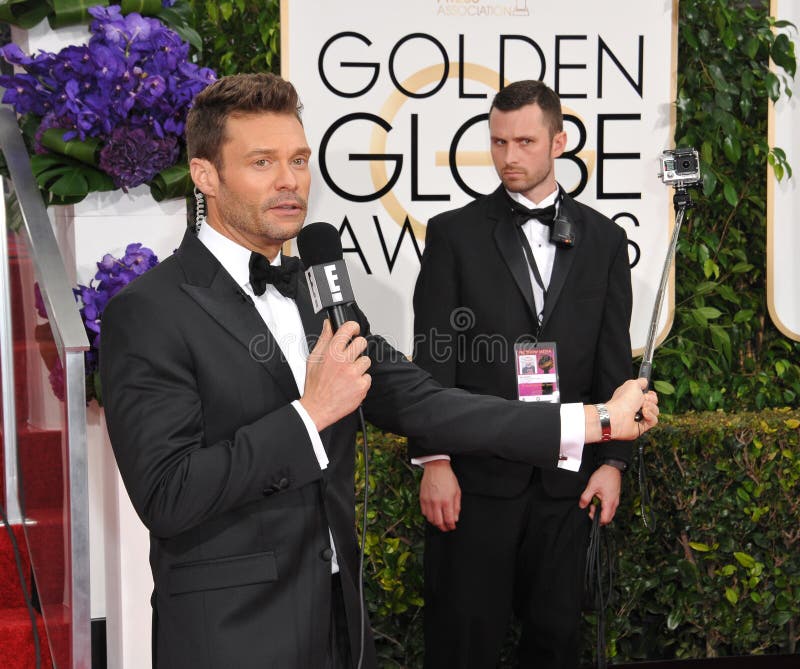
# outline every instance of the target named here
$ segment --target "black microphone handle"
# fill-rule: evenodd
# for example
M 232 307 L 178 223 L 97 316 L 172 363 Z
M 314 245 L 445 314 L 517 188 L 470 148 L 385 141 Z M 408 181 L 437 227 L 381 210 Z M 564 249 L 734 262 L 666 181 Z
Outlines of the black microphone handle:
M 326 308 L 331 324 L 334 334 L 348 319 L 345 309 L 348 304 L 337 304 Z

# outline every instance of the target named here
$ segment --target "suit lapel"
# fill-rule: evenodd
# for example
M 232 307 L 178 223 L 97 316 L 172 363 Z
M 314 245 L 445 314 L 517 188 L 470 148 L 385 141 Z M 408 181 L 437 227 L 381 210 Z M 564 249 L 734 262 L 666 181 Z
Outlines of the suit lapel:
M 489 210 L 487 214 L 489 219 L 495 222 L 494 237 L 502 258 L 507 265 L 517 287 L 521 293 L 528 307 L 535 324 L 537 320 L 533 292 L 531 284 L 529 271 L 518 232 L 511 216 L 510 208 L 505 206 L 502 186 L 487 199 Z
M 191 231 L 187 231 L 179 250 L 179 257 L 187 279 L 181 288 L 222 327 L 250 353 L 251 358 L 269 373 L 289 402 L 300 396 L 290 367 L 283 358 L 277 343 L 263 321 L 250 298 L 224 269 L 213 255 Z
M 542 329 L 545 327 L 554 309 L 571 269 L 583 236 L 583 230 L 584 222 L 577 207 L 569 196 L 564 195 L 562 202 L 565 216 L 572 222 L 575 229 L 575 245 L 571 248 L 557 248 L 551 277 L 549 282 L 542 323 Z

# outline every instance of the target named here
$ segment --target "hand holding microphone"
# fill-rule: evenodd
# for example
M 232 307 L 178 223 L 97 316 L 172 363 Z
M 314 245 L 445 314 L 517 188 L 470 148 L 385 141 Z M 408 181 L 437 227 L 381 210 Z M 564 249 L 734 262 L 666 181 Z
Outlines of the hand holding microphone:
M 303 228 L 297 238 L 298 249 L 306 271 L 306 277 L 315 311 L 326 309 L 329 317 L 318 340 L 307 361 L 305 391 L 300 401 L 320 431 L 357 409 L 365 397 L 371 385 L 371 376 L 366 373 L 371 363 L 371 359 L 363 354 L 367 346 L 366 338 L 359 336 L 359 323 L 347 320 L 345 307 L 354 304 L 353 294 L 343 256 L 340 238 L 336 229 L 328 223 L 314 223 Z
M 358 336 L 359 324 L 347 320 L 334 334 L 330 322 L 326 321 L 319 339 L 308 357 L 304 393 L 300 402 L 320 431 L 356 410 L 364 399 L 371 385 L 371 376 L 366 373 L 371 363 L 370 358 L 362 354 L 367 346 L 366 338 Z

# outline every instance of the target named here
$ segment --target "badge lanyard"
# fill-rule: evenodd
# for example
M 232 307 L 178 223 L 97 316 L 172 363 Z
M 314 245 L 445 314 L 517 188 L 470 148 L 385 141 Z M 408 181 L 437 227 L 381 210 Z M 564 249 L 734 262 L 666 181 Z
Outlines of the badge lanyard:
M 543 302 L 541 312 L 536 311 L 537 323 L 537 340 L 541 332 L 544 309 L 544 304 L 546 301 L 548 291 L 544 284 L 527 237 L 521 226 L 518 226 L 518 231 L 522 241 L 524 253 L 529 266 L 533 274 L 534 279 L 542 291 L 543 297 Z M 534 308 L 536 308 L 536 301 L 534 295 Z

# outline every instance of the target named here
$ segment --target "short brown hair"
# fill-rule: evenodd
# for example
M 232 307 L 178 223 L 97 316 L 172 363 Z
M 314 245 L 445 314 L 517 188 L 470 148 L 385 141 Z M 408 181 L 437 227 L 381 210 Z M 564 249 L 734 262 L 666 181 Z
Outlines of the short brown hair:
M 202 158 L 211 161 L 217 168 L 221 168 L 221 148 L 225 138 L 225 127 L 227 119 L 232 116 L 243 116 L 262 113 L 278 113 L 293 114 L 300 120 L 301 105 L 295 88 L 291 83 L 272 73 L 254 73 L 250 74 L 237 74 L 223 77 L 203 90 L 195 97 L 187 118 L 185 134 L 189 159 Z
M 551 138 L 563 130 L 563 117 L 560 99 L 556 93 L 540 80 L 523 80 L 512 83 L 498 92 L 494 97 L 490 110 L 497 109 L 501 111 L 514 111 L 530 104 L 537 104 L 542 111 L 549 125 Z

